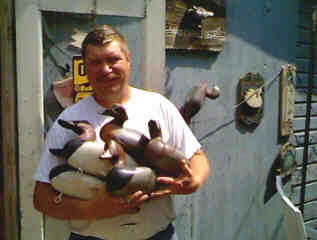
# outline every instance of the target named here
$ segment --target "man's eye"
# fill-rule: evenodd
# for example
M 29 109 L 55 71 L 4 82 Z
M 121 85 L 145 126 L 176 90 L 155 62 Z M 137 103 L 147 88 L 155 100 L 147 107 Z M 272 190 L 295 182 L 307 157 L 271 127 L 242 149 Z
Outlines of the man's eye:
M 112 64 L 117 63 L 120 59 L 121 58 L 114 57 L 113 58 L 109 58 L 108 61 L 108 62 Z

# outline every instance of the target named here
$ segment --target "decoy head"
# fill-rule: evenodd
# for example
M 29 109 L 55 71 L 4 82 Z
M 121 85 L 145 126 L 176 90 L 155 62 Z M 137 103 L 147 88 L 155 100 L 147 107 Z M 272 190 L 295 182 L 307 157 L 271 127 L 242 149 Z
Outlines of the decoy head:
M 162 137 L 162 132 L 160 126 L 158 122 L 154 120 L 150 120 L 148 123 L 149 130 L 151 138 L 152 139 L 160 137 Z
M 87 121 L 83 120 L 84 121 L 67 121 L 60 119 L 58 120 L 58 124 L 62 126 L 64 128 L 71 130 L 75 133 L 78 134 L 78 138 L 85 141 L 92 141 L 96 140 L 96 134 L 95 130 L 91 124 Z
M 68 159 L 84 142 L 83 140 L 79 139 L 75 138 L 77 139 L 73 139 L 66 143 L 63 148 L 50 148 L 49 150 L 54 156 L 65 159 Z
M 111 122 L 121 126 L 123 126 L 123 124 L 127 119 L 128 121 L 128 116 L 124 107 L 118 104 L 115 104 L 112 108 L 108 109 L 105 110 L 102 114 L 102 115 L 106 115 L 111 116 L 114 118 Z

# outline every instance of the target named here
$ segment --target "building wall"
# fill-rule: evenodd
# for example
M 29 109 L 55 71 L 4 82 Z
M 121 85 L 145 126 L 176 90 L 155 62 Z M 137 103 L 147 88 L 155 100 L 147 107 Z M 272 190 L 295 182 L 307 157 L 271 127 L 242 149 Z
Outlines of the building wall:
M 280 202 L 274 191 L 270 177 L 270 171 L 281 146 L 278 137 L 279 107 L 279 80 L 278 75 L 283 64 L 290 63 L 295 63 L 298 16 L 298 1 L 294 0 L 275 1 L 271 0 L 261 1 L 229 1 L 227 3 L 227 38 L 223 51 L 219 53 L 197 52 L 185 52 L 167 51 L 166 70 L 167 75 L 165 86 L 168 97 L 177 105 L 181 105 L 185 98 L 186 93 L 199 82 L 204 81 L 210 84 L 216 83 L 222 91 L 220 97 L 215 100 L 207 100 L 202 110 L 194 119 L 191 127 L 207 153 L 211 163 L 211 175 L 206 185 L 197 193 L 190 197 L 180 198 L 177 202 L 177 209 L 179 217 L 177 221 L 177 230 L 182 239 L 226 239 L 230 240 L 247 239 L 285 239 L 285 231 L 281 214 Z M 259 126 L 254 131 L 249 131 L 239 126 L 236 121 L 235 108 L 237 87 L 239 80 L 247 72 L 259 72 L 265 81 L 264 110 L 264 116 Z
M 176 229 L 181 240 L 199 240 L 222 239 L 234 240 L 263 239 L 286 239 L 279 199 L 272 189 L 272 183 L 270 177 L 270 172 L 281 147 L 278 136 L 279 114 L 279 75 L 282 65 L 295 62 L 298 18 L 298 0 L 285 0 L 275 1 L 271 0 L 257 1 L 226 0 L 227 18 L 227 37 L 223 51 L 219 53 L 207 52 L 176 51 L 168 50 L 166 54 L 166 66 L 165 93 L 178 107 L 182 104 L 188 91 L 198 83 L 204 81 L 210 84 L 217 84 L 221 90 L 221 96 L 215 100 L 207 100 L 202 110 L 193 120 L 190 126 L 201 143 L 210 160 L 212 169 L 210 178 L 203 188 L 194 195 L 186 196 L 178 196 L 174 199 L 177 213 Z M 236 96 L 239 79 L 247 72 L 259 72 L 265 81 L 264 115 L 260 125 L 252 131 L 241 127 L 236 120 Z M 129 39 L 135 44 L 137 50 L 143 47 L 137 44 L 140 39 L 137 20 L 127 23 L 122 19 L 114 17 L 113 22 L 133 36 Z M 43 49 L 44 57 L 44 91 L 48 88 L 47 80 L 53 81 L 59 77 L 57 73 L 49 69 L 51 63 L 45 58 L 50 56 L 45 54 L 47 49 Z M 60 25 L 52 36 L 56 36 L 58 47 L 63 47 L 63 39 L 69 39 L 61 30 Z M 57 56 L 60 64 L 65 65 L 65 57 L 58 49 L 51 46 L 49 53 Z M 49 234 L 56 237 L 62 230 L 56 228 Z M 134 85 L 140 85 L 137 77 L 133 77 Z M 141 61 L 135 52 L 137 64 Z M 82 25 L 80 20 L 73 25 Z M 138 65 L 133 72 L 138 73 Z M 69 30 L 66 22 L 63 27 Z M 23 12 L 21 4 L 18 9 Z M 45 231 L 51 231 L 48 226 Z

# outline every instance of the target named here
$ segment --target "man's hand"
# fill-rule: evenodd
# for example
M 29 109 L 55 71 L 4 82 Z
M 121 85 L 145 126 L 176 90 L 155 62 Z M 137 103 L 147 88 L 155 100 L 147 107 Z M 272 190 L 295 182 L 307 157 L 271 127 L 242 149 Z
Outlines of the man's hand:
M 90 213 L 95 216 L 101 215 L 105 214 L 109 217 L 113 217 L 124 214 L 132 214 L 136 213 L 140 210 L 140 206 L 149 199 L 149 195 L 141 191 L 136 192 L 127 196 L 122 197 L 110 195 L 106 190 L 105 186 L 98 189 L 94 189 L 94 194 L 93 198 L 89 200 L 89 206 L 87 210 L 89 209 Z
M 182 162 L 183 175 L 177 178 L 174 178 L 166 176 L 159 176 L 156 180 L 158 184 L 163 184 L 168 186 L 158 189 L 150 194 L 150 198 L 156 198 L 161 197 L 166 195 L 177 194 L 190 194 L 196 191 L 204 184 L 207 179 L 209 175 L 210 168 L 208 159 L 203 151 L 200 149 L 191 157 L 190 161 L 190 165 L 187 164 L 185 158 Z
M 189 194 L 194 192 L 198 189 L 199 185 L 199 183 L 195 178 L 193 175 L 192 169 L 190 168 L 186 162 L 186 160 L 182 160 L 182 163 L 183 175 L 177 178 L 174 178 L 166 176 L 161 176 L 157 177 L 156 181 L 159 185 L 160 184 L 166 185 L 166 187 L 162 188 L 151 193 L 150 196 L 152 198 L 156 198 L 161 197 L 165 195 L 176 194 Z

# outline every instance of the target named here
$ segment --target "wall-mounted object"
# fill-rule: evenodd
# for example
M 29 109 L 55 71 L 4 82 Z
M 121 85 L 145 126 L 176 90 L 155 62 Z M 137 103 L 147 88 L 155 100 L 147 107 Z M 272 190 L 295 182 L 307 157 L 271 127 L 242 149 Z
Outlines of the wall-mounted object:
M 282 137 L 291 135 L 293 132 L 294 105 L 295 93 L 295 86 L 296 74 L 296 67 L 293 65 L 284 65 L 283 67 L 282 65 L 282 70 L 280 76 L 280 134 Z
M 197 50 L 220 51 L 223 49 L 226 31 L 225 26 L 226 13 L 225 8 L 225 0 L 203 0 L 199 1 L 189 0 L 166 0 L 166 24 L 165 31 L 166 47 L 167 49 L 190 50 Z
M 288 176 L 292 174 L 295 170 L 297 165 L 296 162 L 296 157 L 295 148 L 291 143 L 287 142 L 281 147 L 279 156 L 280 160 L 280 167 L 278 170 L 279 174 L 282 176 Z
M 192 117 L 194 117 L 201 109 L 205 101 L 205 98 L 214 99 L 218 98 L 220 94 L 220 90 L 218 86 L 214 85 L 211 89 L 207 83 L 201 83 L 193 88 L 188 94 L 184 103 L 180 108 L 179 110 L 180 112 L 187 124 L 190 124 Z
M 263 86 L 264 84 L 264 80 L 259 73 L 253 73 L 249 72 L 244 75 L 240 80 L 238 85 L 237 94 L 237 119 L 244 125 L 250 127 L 256 127 L 260 122 L 263 116 L 264 102 L 264 90 Z

